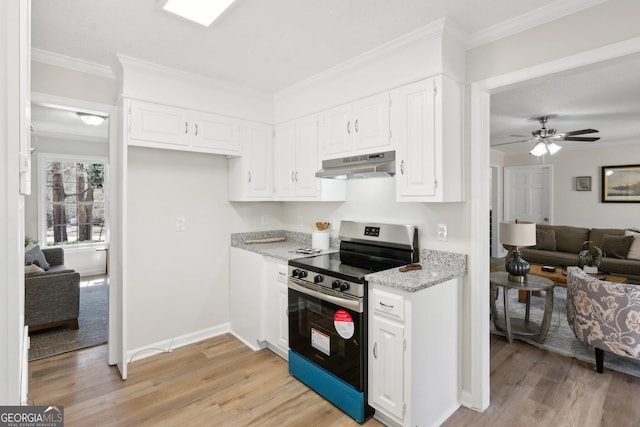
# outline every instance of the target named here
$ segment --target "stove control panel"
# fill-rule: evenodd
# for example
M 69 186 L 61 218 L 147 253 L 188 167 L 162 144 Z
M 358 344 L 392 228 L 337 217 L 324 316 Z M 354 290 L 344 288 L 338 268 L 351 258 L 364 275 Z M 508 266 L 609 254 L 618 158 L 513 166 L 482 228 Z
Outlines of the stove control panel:
M 289 277 L 311 284 L 342 293 L 358 297 L 364 297 L 364 285 L 361 283 L 354 283 L 347 280 L 337 278 L 311 271 L 308 271 L 302 268 L 289 266 Z

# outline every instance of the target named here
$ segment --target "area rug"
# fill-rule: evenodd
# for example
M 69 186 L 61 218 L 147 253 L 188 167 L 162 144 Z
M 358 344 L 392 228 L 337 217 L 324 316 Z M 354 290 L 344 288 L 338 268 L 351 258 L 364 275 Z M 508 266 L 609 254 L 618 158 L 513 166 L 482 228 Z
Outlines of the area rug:
M 566 314 L 566 288 L 557 286 L 554 289 L 554 309 L 549 331 L 543 343 L 537 343 L 533 337 L 520 336 L 516 334 L 513 335 L 514 339 L 522 340 L 532 345 L 546 350 L 593 364 L 593 368 L 595 371 L 595 355 L 594 349 L 576 338 L 567 321 Z M 610 369 L 638 377 L 640 377 L 640 361 L 619 356 L 605 351 L 604 365 L 605 370 Z M 524 318 L 525 304 L 518 302 L 516 290 L 510 290 L 509 295 L 509 306 L 512 317 Z M 544 296 L 542 297 L 532 297 L 530 319 L 538 323 L 542 320 L 544 305 Z M 503 315 L 503 296 L 501 287 L 499 296 L 495 301 L 499 316 Z M 492 321 L 491 323 L 491 333 L 504 336 L 504 333 L 496 331 Z
M 97 345 L 107 342 L 108 332 L 108 284 L 80 287 L 80 299 L 79 330 L 74 330 L 67 326 L 63 326 L 46 330 L 34 332 L 30 336 L 29 360 L 31 361 L 44 358 L 63 353 Z

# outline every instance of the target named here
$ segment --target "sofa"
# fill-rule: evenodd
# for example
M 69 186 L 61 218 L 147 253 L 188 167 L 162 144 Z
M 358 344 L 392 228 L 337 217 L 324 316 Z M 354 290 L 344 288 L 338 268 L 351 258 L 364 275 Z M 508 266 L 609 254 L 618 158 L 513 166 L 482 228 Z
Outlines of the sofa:
M 50 248 L 40 249 L 38 245 L 25 251 L 25 324 L 29 326 L 29 332 L 66 325 L 78 330 L 80 287 L 80 276 L 78 272 L 68 268 L 64 264 L 64 250 L 60 248 Z
M 536 230 L 537 244 L 532 247 L 520 248 L 522 258 L 531 263 L 556 266 L 578 266 L 578 255 L 585 241 L 592 241 L 597 246 L 601 248 L 605 254 L 600 265 L 600 271 L 613 275 L 626 277 L 630 283 L 640 284 L 640 231 L 633 229 L 614 229 L 588 228 L 569 226 L 536 224 Z

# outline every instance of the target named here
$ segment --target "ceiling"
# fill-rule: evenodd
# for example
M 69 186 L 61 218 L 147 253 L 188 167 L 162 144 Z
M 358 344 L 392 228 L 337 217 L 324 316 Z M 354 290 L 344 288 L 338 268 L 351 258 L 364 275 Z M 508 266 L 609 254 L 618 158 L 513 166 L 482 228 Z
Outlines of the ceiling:
M 551 76 L 513 88 L 509 88 L 491 96 L 491 144 L 494 148 L 509 154 L 527 153 L 534 143 L 527 142 L 496 146 L 505 142 L 525 140 L 531 137 L 531 131 L 540 129 L 540 125 L 536 118 L 543 115 L 556 115 L 548 120 L 547 129 L 554 128 L 559 133 L 584 129 L 595 129 L 600 132 L 583 136 L 600 137 L 598 142 L 557 142 L 564 150 L 585 149 L 604 146 L 611 147 L 637 143 L 640 136 L 640 59 L 631 59 L 626 61 L 601 66 L 584 70 L 575 70 L 565 75 Z
M 116 53 L 270 93 L 279 91 L 446 16 L 451 18 L 474 40 L 502 26 L 526 29 L 519 23 L 535 21 L 531 16 L 559 16 L 568 2 L 577 10 L 603 1 L 594 0 L 453 0 L 239 0 L 217 21 L 207 28 L 175 17 L 159 10 L 155 0 L 32 0 L 32 46 L 36 49 L 113 68 L 117 66 Z M 599 129 L 602 140 L 595 143 L 566 142 L 561 144 L 568 149 L 598 144 L 616 145 L 636 142 L 640 127 L 640 61 L 632 61 L 543 79 L 503 90 L 491 96 L 491 145 L 527 138 L 540 125 L 534 118 L 541 115 L 558 115 L 546 125 L 561 132 L 587 128 Z M 55 126 L 38 120 L 57 117 L 69 126 L 79 123 L 72 113 L 34 109 L 33 117 L 39 131 L 59 133 Z M 531 146 L 527 142 L 495 147 L 507 153 L 526 153 Z M 85 127 L 74 130 L 90 138 L 101 130 Z
M 231 9 L 209 27 L 204 27 L 163 12 L 156 7 L 156 0 L 32 0 L 32 47 L 107 66 L 116 66 L 116 52 L 154 63 L 274 93 L 446 16 L 450 17 L 471 36 L 525 14 L 545 10 L 547 16 L 559 17 L 544 8 L 552 6 L 559 14 L 566 0 L 402 0 L 236 0 Z M 571 0 L 578 10 L 603 0 Z

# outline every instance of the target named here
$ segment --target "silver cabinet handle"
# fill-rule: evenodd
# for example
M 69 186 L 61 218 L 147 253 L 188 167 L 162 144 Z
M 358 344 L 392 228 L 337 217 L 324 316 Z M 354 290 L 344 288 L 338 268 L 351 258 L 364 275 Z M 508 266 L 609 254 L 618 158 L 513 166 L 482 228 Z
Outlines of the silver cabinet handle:
M 375 342 L 373 348 L 373 352 L 374 358 L 378 359 L 377 358 L 377 342 Z
M 251 172 L 249 172 L 248 175 L 248 182 L 251 183 L 252 177 Z
M 394 306 L 395 305 L 391 305 L 385 304 L 381 302 L 379 302 L 380 305 L 386 308 L 388 308 L 392 309 Z
M 189 123 L 185 122 L 185 134 L 188 134 L 188 124 Z
M 400 164 L 400 170 L 402 175 L 404 175 L 404 160 L 402 160 Z
M 350 126 L 351 122 L 349 120 L 347 123 L 347 133 L 350 134 Z
M 356 119 L 354 125 L 355 132 L 358 133 L 358 121 L 360 120 Z
M 295 182 L 298 182 L 298 171 L 295 171 Z
M 291 174 L 291 181 L 294 182 L 295 182 L 294 173 L 296 172 L 292 171 Z
M 198 133 L 198 125 L 196 122 L 195 127 L 195 134 L 197 137 Z

